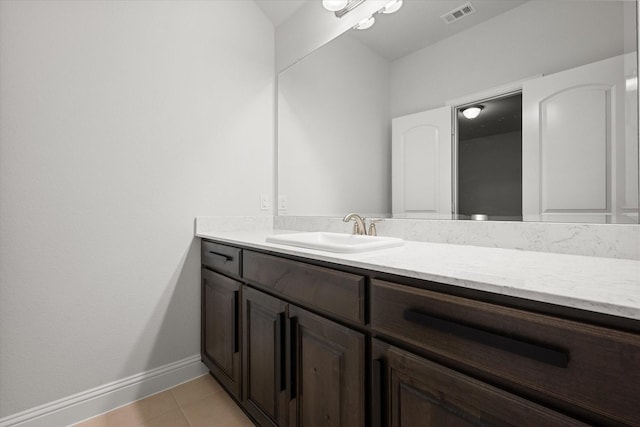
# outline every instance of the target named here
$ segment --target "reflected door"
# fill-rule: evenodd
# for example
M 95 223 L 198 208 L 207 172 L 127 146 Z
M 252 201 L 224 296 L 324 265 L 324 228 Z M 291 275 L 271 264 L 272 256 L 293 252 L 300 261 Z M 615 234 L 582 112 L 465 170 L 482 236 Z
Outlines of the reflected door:
M 449 106 L 396 118 L 392 122 L 392 211 L 394 217 L 450 219 L 452 211 L 451 163 L 452 117 L 450 105 Z
M 637 145 L 637 137 L 625 138 L 625 102 L 627 88 L 624 69 L 625 57 L 620 56 L 525 82 L 523 86 L 523 219 L 536 221 L 637 222 L 637 199 L 630 199 L 629 195 L 637 194 L 637 166 L 628 164 L 628 158 L 634 158 L 633 148 Z

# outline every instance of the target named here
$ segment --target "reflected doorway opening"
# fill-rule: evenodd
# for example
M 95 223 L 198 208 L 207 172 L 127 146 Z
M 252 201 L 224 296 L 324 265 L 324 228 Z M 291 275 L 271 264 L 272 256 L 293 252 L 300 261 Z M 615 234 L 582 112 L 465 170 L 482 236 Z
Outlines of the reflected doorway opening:
M 456 179 L 454 186 L 454 211 L 458 219 L 517 221 L 522 221 L 522 92 L 518 91 L 456 107 L 454 111 L 455 120 L 454 143 L 454 166 Z M 474 118 L 467 118 L 463 112 L 470 107 L 480 107 L 480 113 Z

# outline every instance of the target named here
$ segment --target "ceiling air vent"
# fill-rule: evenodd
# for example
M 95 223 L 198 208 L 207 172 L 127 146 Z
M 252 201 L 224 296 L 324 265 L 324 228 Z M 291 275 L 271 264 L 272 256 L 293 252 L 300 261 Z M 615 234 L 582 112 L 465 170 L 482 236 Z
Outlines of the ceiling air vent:
M 475 12 L 475 9 L 470 2 L 463 5 L 439 17 L 447 24 L 450 24 L 462 18 Z

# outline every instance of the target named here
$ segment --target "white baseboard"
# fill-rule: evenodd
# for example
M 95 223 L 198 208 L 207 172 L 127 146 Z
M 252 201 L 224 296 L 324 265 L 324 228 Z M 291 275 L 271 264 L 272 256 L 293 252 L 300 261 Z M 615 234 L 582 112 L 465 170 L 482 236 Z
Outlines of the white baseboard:
M 207 373 L 208 369 L 202 364 L 200 355 L 195 355 L 167 365 L 144 372 L 104 385 L 0 419 L 0 427 L 39 427 L 68 426 L 106 412 L 142 398 L 162 391 Z

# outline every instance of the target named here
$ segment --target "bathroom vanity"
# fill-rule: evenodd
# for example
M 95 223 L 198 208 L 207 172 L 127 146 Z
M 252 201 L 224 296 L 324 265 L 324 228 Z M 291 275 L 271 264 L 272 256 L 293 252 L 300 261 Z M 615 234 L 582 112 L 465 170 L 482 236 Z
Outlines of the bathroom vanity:
M 429 263 L 424 251 L 435 250 L 451 260 L 452 245 L 407 242 L 407 247 L 346 256 L 265 243 L 261 233 L 231 233 L 223 237 L 202 235 L 202 357 L 209 370 L 260 426 L 403 426 L 482 425 L 501 426 L 640 425 L 640 310 L 634 296 L 604 303 L 589 302 L 578 285 L 582 277 L 569 267 L 564 278 L 539 270 L 537 278 L 510 286 L 515 277 L 498 277 L 491 263 L 511 263 L 521 272 L 528 253 L 532 258 L 532 271 L 541 269 L 535 264 L 550 255 L 459 246 L 461 263 L 465 262 L 464 250 L 485 251 L 489 255 L 477 262 L 474 278 L 430 273 L 397 261 Z M 561 255 L 560 262 L 594 262 L 596 270 L 610 262 L 623 267 L 612 283 L 611 294 L 618 288 L 637 290 L 633 282 L 637 262 Z M 549 289 L 535 285 L 547 281 Z

